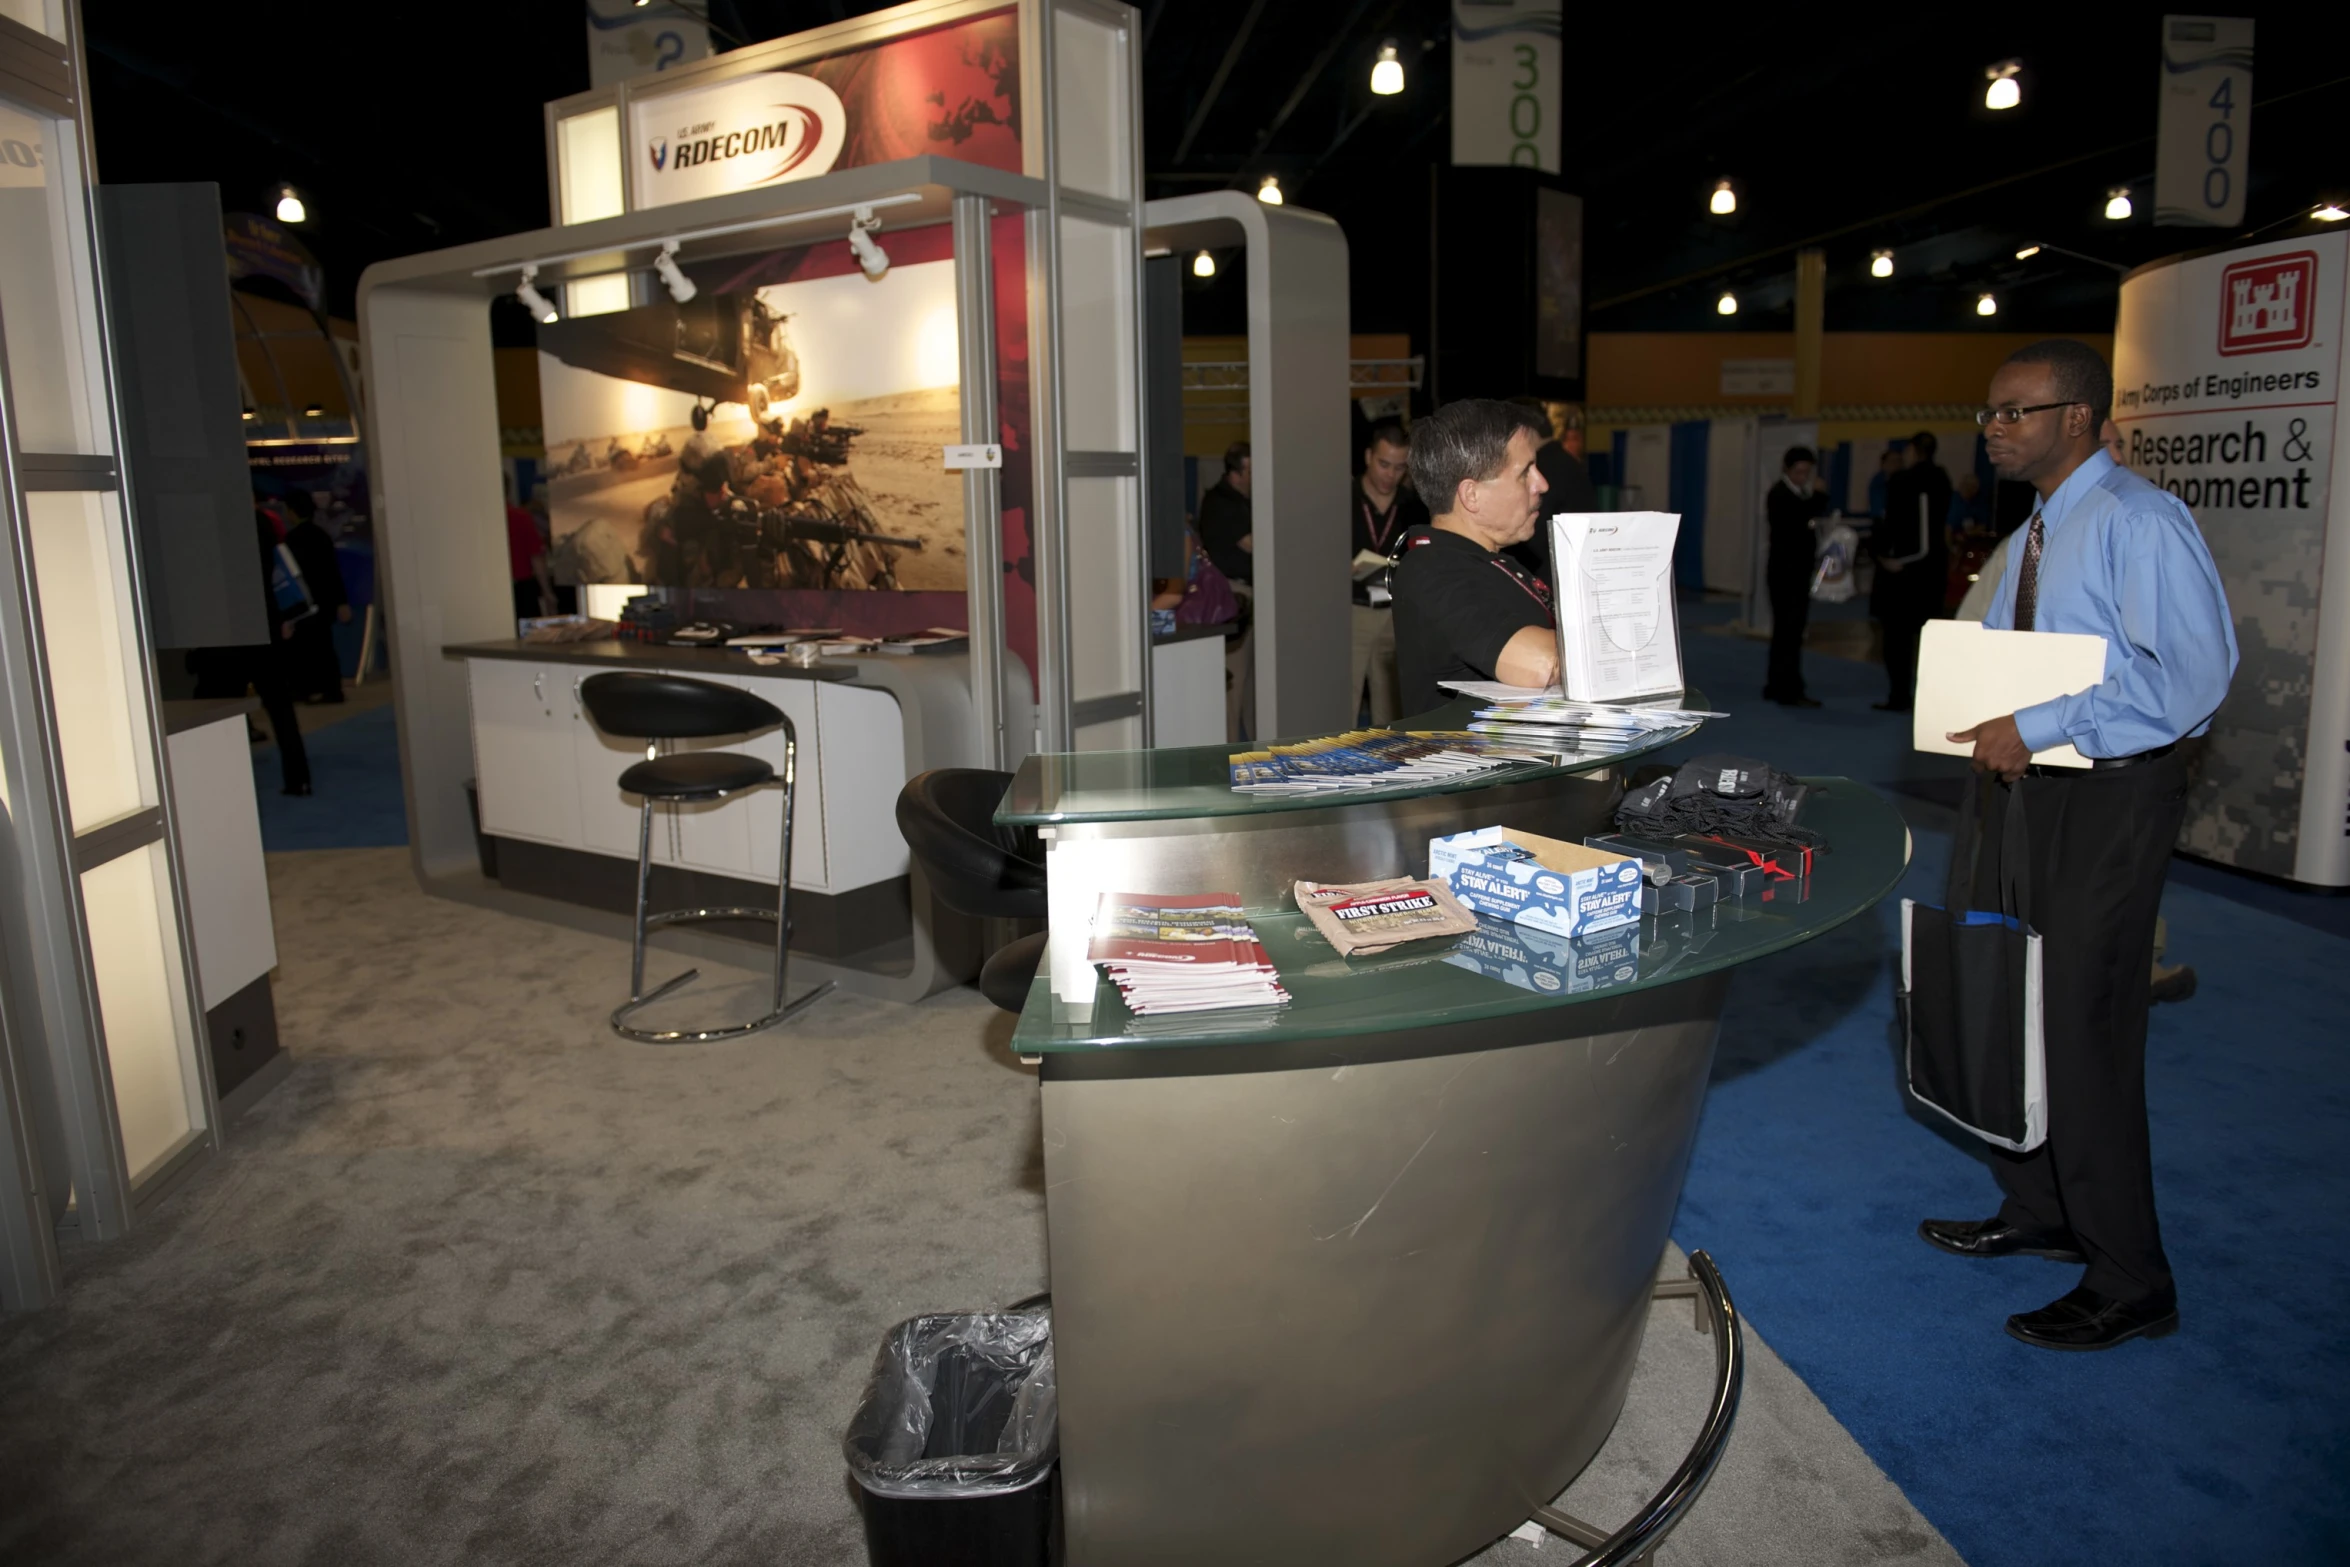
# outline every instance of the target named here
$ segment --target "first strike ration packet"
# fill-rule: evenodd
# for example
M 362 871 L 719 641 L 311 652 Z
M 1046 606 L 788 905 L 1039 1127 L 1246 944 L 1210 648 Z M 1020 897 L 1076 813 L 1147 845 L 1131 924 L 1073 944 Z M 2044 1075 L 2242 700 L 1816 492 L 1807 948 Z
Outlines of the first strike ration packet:
M 1300 880 L 1293 888 L 1298 907 L 1342 956 L 1376 954 L 1407 942 L 1442 936 L 1458 936 L 1476 929 L 1476 920 L 1442 883 L 1424 879 L 1400 878 L 1356 884 L 1322 884 Z

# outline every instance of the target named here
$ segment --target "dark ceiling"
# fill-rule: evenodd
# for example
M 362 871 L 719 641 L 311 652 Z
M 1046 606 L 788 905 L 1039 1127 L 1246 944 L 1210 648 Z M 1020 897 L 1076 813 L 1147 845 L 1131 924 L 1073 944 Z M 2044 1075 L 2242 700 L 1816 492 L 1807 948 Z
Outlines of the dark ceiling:
M 1564 180 L 1586 196 L 1588 319 L 1593 330 L 1783 329 L 1792 322 L 1792 253 L 1814 242 L 1828 251 L 1830 330 L 2107 330 L 2112 323 L 2115 272 L 2050 253 L 2018 263 L 2013 250 L 2033 238 L 2127 265 L 2232 236 L 2150 226 L 2160 6 L 1883 8 L 1851 14 L 1570 7 Z M 86 0 L 100 177 L 112 181 L 217 180 L 229 207 L 265 210 L 274 181 L 291 180 L 312 198 L 308 238 L 327 267 L 336 311 L 348 313 L 359 271 L 374 260 L 547 224 L 541 103 L 588 86 L 580 10 L 564 0 L 473 6 L 457 27 L 382 9 L 252 2 L 230 9 Z M 1336 216 L 1350 238 L 1356 330 L 1427 333 L 1430 189 L 1449 150 L 1447 4 L 1431 0 L 1145 0 L 1146 162 L 1154 197 L 1279 176 L 1292 201 Z M 2339 12 L 2313 6 L 2259 12 L 2247 230 L 2290 222 L 2320 196 L 2350 193 L 2341 124 L 2350 105 Z M 715 26 L 743 40 L 765 39 L 882 7 L 845 0 L 710 0 Z M 1237 330 L 1238 280 L 1231 269 L 1186 301 L 1189 330 Z M 2025 62 L 2023 106 L 1997 115 L 1982 109 L 1983 67 L 2011 55 Z M 1408 64 L 1405 93 L 1376 99 L 1366 85 L 1378 44 L 1392 36 Z M 2120 224 L 2101 218 L 2107 187 L 2131 183 L 2139 216 Z M 1709 218 L 1704 196 L 1721 176 L 1738 182 L 1740 212 Z M 1877 246 L 1897 250 L 1896 278 L 1870 281 L 1866 257 Z M 1972 302 L 1986 287 L 2000 294 L 2001 315 L 1980 322 Z M 1740 295 L 1737 317 L 1715 314 L 1724 287 Z

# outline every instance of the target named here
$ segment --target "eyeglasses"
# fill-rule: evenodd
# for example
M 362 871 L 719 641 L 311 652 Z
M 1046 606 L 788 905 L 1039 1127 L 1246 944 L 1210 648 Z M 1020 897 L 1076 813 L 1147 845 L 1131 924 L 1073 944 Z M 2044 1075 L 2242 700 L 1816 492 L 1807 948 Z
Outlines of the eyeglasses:
M 1978 409 L 1974 417 L 1979 427 L 1987 428 L 1995 422 L 2004 426 L 2012 426 L 2018 423 L 2027 415 L 2048 410 L 2072 406 L 2072 400 L 2025 406 L 2009 405 L 2003 407 Z

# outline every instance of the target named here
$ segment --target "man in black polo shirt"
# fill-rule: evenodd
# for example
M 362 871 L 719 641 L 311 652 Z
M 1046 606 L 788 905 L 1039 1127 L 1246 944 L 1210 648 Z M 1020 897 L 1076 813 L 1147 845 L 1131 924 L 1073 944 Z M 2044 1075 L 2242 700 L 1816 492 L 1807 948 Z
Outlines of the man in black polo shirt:
M 1532 412 L 1500 400 L 1470 399 L 1449 404 L 1414 425 L 1409 461 L 1414 487 L 1434 514 L 1432 524 L 1407 535 L 1393 581 L 1395 625 L 1402 705 L 1406 715 L 1428 712 L 1447 699 L 1439 680 L 1493 680 L 1516 686 L 1547 687 L 1559 678 L 1550 586 L 1502 551 L 1534 536 L 1546 487 L 1536 465 L 1537 450 L 1549 434 Z

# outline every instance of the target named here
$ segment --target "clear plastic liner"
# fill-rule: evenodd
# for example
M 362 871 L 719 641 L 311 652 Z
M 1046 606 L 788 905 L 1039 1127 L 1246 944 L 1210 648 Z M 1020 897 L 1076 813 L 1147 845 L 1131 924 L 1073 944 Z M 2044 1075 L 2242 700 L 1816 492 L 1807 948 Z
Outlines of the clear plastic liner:
M 876 1356 L 873 1372 L 842 1442 L 850 1471 L 867 1491 L 885 1497 L 933 1499 L 986 1496 L 1025 1489 L 1048 1472 L 1057 1453 L 1057 1399 L 1049 1313 L 929 1315 L 910 1319 L 891 1329 Z

